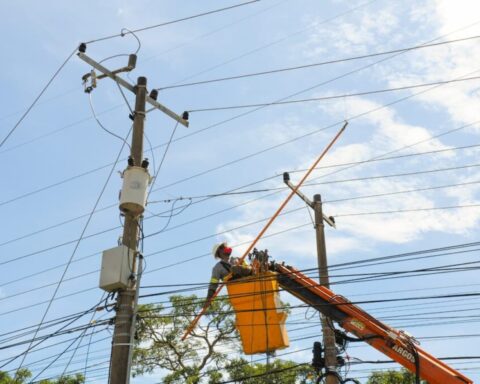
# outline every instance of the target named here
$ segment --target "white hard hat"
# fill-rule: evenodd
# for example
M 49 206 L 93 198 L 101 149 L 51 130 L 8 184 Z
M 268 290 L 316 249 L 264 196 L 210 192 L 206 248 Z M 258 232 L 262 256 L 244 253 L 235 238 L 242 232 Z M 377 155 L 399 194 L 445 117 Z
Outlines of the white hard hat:
M 215 258 L 218 250 L 221 246 L 225 246 L 227 244 L 224 242 L 220 243 L 218 243 L 213 246 L 212 250 L 212 254 Z

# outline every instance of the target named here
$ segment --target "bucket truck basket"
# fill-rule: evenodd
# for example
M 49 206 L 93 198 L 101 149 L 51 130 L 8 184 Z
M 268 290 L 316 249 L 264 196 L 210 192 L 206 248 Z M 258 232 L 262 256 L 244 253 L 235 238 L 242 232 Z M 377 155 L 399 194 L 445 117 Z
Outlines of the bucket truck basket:
M 266 271 L 249 277 L 231 281 L 227 283 L 227 288 L 230 301 L 236 313 L 236 326 L 240 334 L 244 353 L 248 355 L 260 353 L 271 353 L 278 349 L 282 349 L 289 346 L 289 342 L 285 324 L 287 314 L 281 306 L 279 298 L 278 285 L 275 272 Z

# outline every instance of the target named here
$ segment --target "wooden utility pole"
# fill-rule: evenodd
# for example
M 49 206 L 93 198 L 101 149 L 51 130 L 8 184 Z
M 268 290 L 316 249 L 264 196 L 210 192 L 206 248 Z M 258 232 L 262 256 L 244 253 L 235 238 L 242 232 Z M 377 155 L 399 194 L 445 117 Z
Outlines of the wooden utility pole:
M 121 384 L 128 383 L 130 375 L 129 356 L 132 348 L 131 341 L 132 324 L 134 315 L 135 281 L 132 281 L 132 286 L 118 292 L 117 307 L 117 313 L 115 319 L 115 325 L 112 345 L 110 381 L 111 384 Z M 133 128 L 131 150 L 131 159 L 134 165 L 139 166 L 143 160 L 143 139 L 147 89 L 146 90 L 147 79 L 144 77 L 139 77 L 137 81 Z M 136 276 L 136 256 L 138 243 L 139 223 L 140 215 L 136 215 L 130 212 L 125 212 L 125 220 L 122 240 L 122 244 L 135 253 L 132 258 L 132 275 Z
M 313 202 L 302 193 L 297 188 L 296 193 L 308 206 L 314 210 L 315 216 L 315 220 L 314 227 L 316 231 L 316 238 L 317 254 L 319 277 L 319 281 L 322 286 L 329 288 L 329 283 L 328 268 L 324 227 L 324 221 L 327 222 L 330 226 L 335 227 L 335 223 L 332 217 L 328 217 L 323 214 L 321 198 L 319 194 L 314 195 Z M 322 327 L 325 364 L 327 372 L 336 372 L 337 362 L 337 355 L 336 350 L 335 335 L 333 330 L 328 323 L 328 319 L 320 313 L 320 319 Z M 339 380 L 336 374 L 327 374 L 326 378 L 326 384 L 338 384 Z M 283 173 L 284 183 L 291 189 L 295 191 L 295 187 L 290 181 L 289 173 Z
M 142 215 L 146 201 L 138 202 L 138 193 L 135 199 L 136 209 L 121 208 L 125 215 L 125 221 L 122 239 L 122 243 L 128 251 L 128 264 L 130 276 L 129 282 L 124 284 L 122 279 L 115 274 L 121 266 L 118 262 L 104 264 L 115 270 L 113 282 L 109 270 L 105 271 L 108 284 L 100 286 L 111 293 L 117 290 L 118 296 L 116 307 L 115 327 L 113 337 L 109 380 L 109 384 L 128 384 L 130 379 L 130 368 L 133 350 L 133 334 L 135 333 L 136 303 L 138 296 L 139 281 L 142 270 L 137 274 L 136 257 L 143 258 L 138 254 L 139 222 Z M 129 72 L 135 68 L 136 55 L 130 55 L 128 65 L 119 69 L 111 71 L 85 54 L 87 47 L 83 42 L 79 47 L 78 57 L 94 68 L 82 78 L 85 85 L 85 92 L 90 93 L 97 87 L 97 81 L 104 78 L 109 78 L 113 80 L 120 86 L 135 94 L 135 109 L 133 115 L 133 130 L 129 166 L 125 172 L 130 168 L 135 169 L 142 168 L 146 171 L 148 164 L 143 158 L 143 148 L 144 124 L 146 113 L 156 109 L 161 111 L 184 126 L 188 127 L 188 113 L 184 112 L 181 117 L 155 100 L 158 92 L 154 90 L 147 96 L 147 80 L 144 76 L 138 78 L 136 87 L 117 75 L 122 72 Z M 131 189 L 143 189 L 146 197 L 147 181 L 144 186 L 130 185 Z M 116 289 L 118 281 L 122 281 L 122 288 Z M 146 111 L 146 102 L 153 107 L 148 111 Z M 99 76 L 94 70 L 101 72 Z M 142 206 L 138 210 L 138 204 Z M 110 289 L 109 283 L 113 284 Z M 133 181 L 134 185 L 138 181 Z
M 315 194 L 313 198 L 313 207 L 315 214 L 315 226 L 316 234 L 317 254 L 319 277 L 320 284 L 329 289 L 329 283 L 328 268 L 324 227 L 324 217 L 322 207 L 321 194 Z M 337 356 L 334 330 L 329 326 L 327 318 L 322 314 L 320 314 L 320 318 L 322 326 L 325 363 L 327 370 L 332 371 L 336 371 L 337 361 L 336 355 Z M 338 384 L 339 382 L 337 377 L 333 375 L 326 375 L 326 384 Z

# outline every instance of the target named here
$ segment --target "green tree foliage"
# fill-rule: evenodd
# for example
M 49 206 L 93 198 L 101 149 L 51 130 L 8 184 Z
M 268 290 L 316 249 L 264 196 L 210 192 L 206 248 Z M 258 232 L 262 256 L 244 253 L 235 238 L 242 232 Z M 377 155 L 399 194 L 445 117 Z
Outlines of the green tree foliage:
M 0 384 L 22 384 L 27 383 L 32 376 L 32 373 L 27 369 L 23 368 L 19 370 L 18 369 L 16 377 L 12 377 L 6 372 L 0 371 Z M 74 376 L 67 376 L 54 380 L 42 380 L 38 383 L 43 384 L 82 384 L 85 382 L 84 378 L 82 374 L 77 374 Z
M 415 376 L 416 375 L 405 369 L 399 370 L 401 371 L 395 370 L 390 370 L 382 372 L 373 372 L 369 378 L 367 384 L 415 384 Z M 423 384 L 427 384 L 427 382 L 422 380 L 421 383 Z
M 162 369 L 168 372 L 161 380 L 166 384 L 196 384 L 201 383 L 216 384 L 226 380 L 243 378 L 249 376 L 261 375 L 268 371 L 278 371 L 277 373 L 237 382 L 247 384 L 260 383 L 305 384 L 308 370 L 306 367 L 297 367 L 295 362 L 275 360 L 268 367 L 264 364 L 251 364 L 245 359 L 232 359 L 241 352 L 239 337 L 235 325 L 235 317 L 228 300 L 217 298 L 189 337 L 183 342 L 181 338 L 190 323 L 202 308 L 203 302 L 194 295 L 190 296 L 171 296 L 168 309 L 158 305 L 148 305 L 140 306 L 136 346 L 133 356 L 133 375 L 140 375 Z
M 12 378 L 7 372 L 0 371 L 0 384 L 22 384 L 26 382 L 32 375 L 30 371 L 27 369 L 23 368 L 17 371 L 17 376 L 16 378 Z
M 222 372 L 228 361 L 228 352 L 232 350 L 240 351 L 234 321 L 228 301 L 223 299 L 214 300 L 202 321 L 191 334 L 185 342 L 180 340 L 190 323 L 202 308 L 203 302 L 193 295 L 191 296 L 170 296 L 171 307 L 166 315 L 161 306 L 147 305 L 139 307 L 139 320 L 137 330 L 137 346 L 134 351 L 133 360 L 133 375 L 148 373 L 160 368 L 171 372 L 162 379 L 165 384 L 192 384 L 207 380 L 212 383 L 222 380 Z
M 289 361 L 276 360 L 270 365 L 256 363 L 250 364 L 246 359 L 235 359 L 225 368 L 229 374 L 230 379 L 243 384 L 305 384 L 312 383 L 313 376 L 311 367 L 304 365 L 299 365 L 295 362 Z

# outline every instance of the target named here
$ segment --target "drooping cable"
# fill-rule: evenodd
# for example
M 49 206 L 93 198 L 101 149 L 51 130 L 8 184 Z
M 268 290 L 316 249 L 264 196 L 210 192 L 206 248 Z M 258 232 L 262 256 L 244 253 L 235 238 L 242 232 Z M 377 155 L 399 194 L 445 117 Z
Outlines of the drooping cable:
M 193 86 L 239 79 L 257 76 L 267 75 L 277 73 L 321 66 L 330 64 L 341 63 L 356 60 L 397 53 L 402 53 L 415 50 L 439 46 L 472 40 L 480 38 L 480 35 L 476 35 L 442 42 L 420 45 L 392 50 L 345 58 L 303 65 L 269 70 L 226 77 L 188 83 L 184 83 L 156 88 L 159 90 L 165 90 L 175 88 Z
M 76 53 L 77 49 L 74 49 L 67 57 L 65 60 L 56 71 L 32 103 L 22 115 L 12 128 L 2 140 L 0 143 L 1 148 L 9 138 L 31 111 L 41 97 L 49 87 L 54 80 L 65 66 L 74 54 Z
M 32 345 L 33 341 L 35 340 L 36 336 L 32 337 L 30 344 L 30 349 L 32 349 L 51 337 L 52 337 L 61 333 L 60 332 L 75 322 L 86 314 L 93 310 L 97 307 L 97 303 L 96 305 L 89 309 L 89 310 L 79 313 L 76 317 L 72 319 L 67 323 L 65 324 L 56 331 L 49 335 L 41 339 L 38 343 L 33 346 Z M 11 363 L 23 355 L 24 355 L 24 353 L 20 353 L 10 359 L 0 366 L 0 369 Z M 41 327 L 37 327 L 37 332 L 38 330 Z M 41 324 L 38 325 L 41 326 Z
M 255 103 L 235 105 L 204 108 L 188 109 L 189 113 L 207 112 L 229 110 L 250 108 L 272 106 L 277 106 L 310 102 L 319 101 L 332 100 L 342 98 L 342 99 L 346 98 L 370 95 L 414 89 L 438 85 L 443 85 L 468 81 L 476 80 L 480 79 L 480 76 L 471 76 L 473 77 L 451 79 L 433 82 L 409 85 L 398 87 L 352 93 L 337 95 L 316 97 L 275 102 L 259 103 Z
M 92 218 L 95 211 L 106 189 L 115 169 L 116 165 L 119 160 L 125 146 L 126 140 L 122 139 L 123 142 L 117 156 L 106 180 L 85 224 L 83 229 L 75 245 L 71 255 L 65 267 L 61 277 L 56 286 L 54 292 L 49 301 L 47 307 L 37 328 L 33 337 L 33 339 L 37 336 L 39 330 L 42 325 L 57 294 L 65 276 L 83 238 Z M 18 368 L 17 367 L 17 372 L 20 370 L 27 356 L 33 345 L 33 340 L 27 348 L 23 354 L 23 356 Z M 127 138 L 130 134 L 131 128 L 127 134 Z
M 84 328 L 86 329 L 82 332 L 80 339 L 79 337 L 78 342 L 75 349 L 74 350 L 61 375 L 61 377 L 65 376 L 65 374 L 67 370 L 78 350 L 88 330 L 88 328 Z M 96 312 L 93 312 L 91 317 L 88 323 L 92 325 L 96 314 Z M 101 300 L 106 296 L 106 292 L 103 292 Z M 92 326 L 92 333 L 90 334 L 93 334 L 93 330 L 94 328 Z M 36 377 L 40 376 L 38 374 Z M 90 340 L 91 342 L 91 338 L 90 336 Z
M 120 140 L 126 145 L 130 148 L 130 146 L 128 142 L 122 137 L 111 131 L 104 126 L 98 118 L 92 102 L 92 92 L 88 92 L 89 97 L 88 99 L 92 114 L 97 123 L 104 131 Z
M 130 31 L 125 28 L 123 28 L 121 33 L 107 36 L 91 40 L 86 42 L 86 44 L 97 43 L 95 42 L 103 41 L 118 37 L 123 37 L 128 34 L 136 33 L 173 24 L 180 22 L 197 18 L 229 10 L 261 1 L 259 0 L 253 0 L 237 4 L 227 7 L 217 9 L 178 19 L 141 28 Z M 125 30 L 127 31 L 126 33 L 122 32 Z
M 151 193 L 154 187 L 159 174 L 164 161 L 168 152 L 168 150 L 172 142 L 177 128 L 179 123 L 177 122 L 176 122 L 169 139 L 166 145 L 166 147 L 161 160 L 153 176 L 153 180 L 151 184 L 150 188 L 147 194 L 147 203 L 148 205 L 148 200 Z

